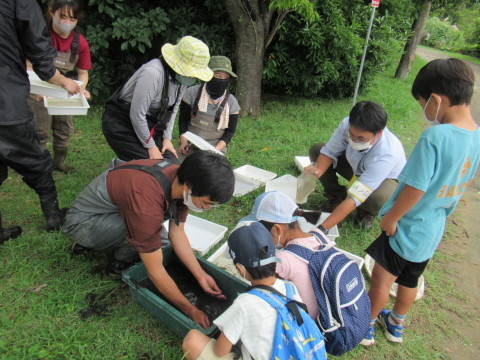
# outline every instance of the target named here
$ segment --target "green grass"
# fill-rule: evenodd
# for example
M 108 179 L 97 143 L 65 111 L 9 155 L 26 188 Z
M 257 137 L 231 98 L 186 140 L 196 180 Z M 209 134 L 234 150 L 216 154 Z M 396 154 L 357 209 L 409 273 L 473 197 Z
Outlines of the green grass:
M 475 64 L 480 65 L 480 58 L 475 57 L 461 54 L 459 53 L 454 52 L 450 52 L 433 48 L 426 46 L 420 45 L 421 48 L 423 48 L 431 50 L 436 52 L 445 54 L 451 56 L 451 57 L 460 59 L 471 62 Z
M 12 172 L 0 190 L 0 206 L 5 224 L 21 225 L 25 231 L 21 237 L 0 246 L 0 359 L 178 359 L 182 357 L 180 348 L 181 340 L 150 316 L 130 298 L 128 288 L 106 276 L 103 270 L 108 261 L 108 254 L 103 253 L 85 256 L 73 256 L 70 251 L 71 241 L 61 233 L 49 234 L 43 231 L 44 222 L 35 193 L 22 182 L 20 176 Z M 342 118 L 348 115 L 352 100 L 332 101 L 266 97 L 261 117 L 240 119 L 238 130 L 228 154 L 233 166 L 237 167 L 248 163 L 282 175 L 287 173 L 299 175 L 292 158 L 296 155 L 307 155 L 309 146 L 315 142 L 327 140 Z M 446 314 L 456 308 L 444 299 L 445 292 L 462 299 L 454 290 L 454 284 L 443 276 L 445 272 L 443 265 L 449 258 L 439 252 L 426 272 L 427 286 L 426 297 L 413 306 L 405 335 L 406 342 L 401 345 L 390 345 L 380 333 L 377 337 L 378 344 L 369 349 L 357 348 L 342 358 L 347 359 L 427 359 L 448 357 L 445 350 L 449 337 L 458 337 L 446 323 Z M 75 117 L 76 132 L 71 142 L 71 151 L 68 161 L 78 169 L 73 175 L 55 174 L 61 206 L 69 206 L 85 186 L 105 168 L 114 155 L 106 143 L 101 132 L 101 107 L 92 107 L 87 117 Z M 395 64 L 377 78 L 368 91 L 360 98 L 377 101 L 385 107 L 389 115 L 388 127 L 401 139 L 407 151 L 411 151 L 422 129 L 422 111 L 410 94 L 412 78 L 424 63 L 418 59 L 406 81 L 393 79 Z M 264 189 L 260 189 L 240 198 L 235 198 L 217 209 L 201 214 L 204 218 L 225 225 L 231 230 L 239 219 L 248 213 L 255 199 Z M 346 250 L 363 256 L 365 247 L 379 234 L 378 223 L 370 233 L 354 227 L 351 216 L 342 223 L 338 245 Z M 315 210 L 324 200 L 320 193 L 314 193 L 302 208 Z M 98 314 L 82 320 L 92 302 Z

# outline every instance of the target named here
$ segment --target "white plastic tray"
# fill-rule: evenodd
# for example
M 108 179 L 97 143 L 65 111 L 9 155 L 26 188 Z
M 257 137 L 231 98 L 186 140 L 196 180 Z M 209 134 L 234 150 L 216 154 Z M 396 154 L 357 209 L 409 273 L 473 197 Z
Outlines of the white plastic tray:
M 298 222 L 300 227 L 304 232 L 308 232 L 325 221 L 331 213 L 323 212 L 320 216 L 319 221 L 315 224 L 308 223 L 303 217 L 298 217 Z M 336 225 L 330 229 L 328 235 L 327 233 L 327 237 L 332 241 L 335 242 L 337 237 L 339 237 L 339 231 L 337 225 Z
M 214 152 L 219 154 L 224 155 L 224 154 L 209 143 L 199 136 L 188 131 L 182 134 L 182 136 L 184 136 L 189 141 L 197 147 L 202 150 L 206 150 Z
M 275 173 L 247 164 L 240 167 L 234 170 L 235 182 L 234 194 L 233 195 L 237 197 L 242 196 L 264 185 L 267 181 L 272 179 L 276 177 Z
M 254 180 L 248 177 L 234 172 L 235 180 L 234 191 L 233 196 L 237 197 L 242 196 L 258 188 L 262 185 L 259 181 Z
M 201 256 L 205 255 L 215 244 L 222 240 L 228 228 L 226 227 L 192 215 L 188 215 L 185 225 L 185 231 L 190 243 L 191 247 L 195 251 Z M 163 223 L 163 225 L 168 232 L 169 226 L 169 222 L 168 220 Z
M 302 171 L 303 173 L 304 168 L 310 165 L 311 163 L 311 162 L 308 156 L 295 156 L 294 159 L 294 161 L 301 173 Z
M 335 247 L 338 251 L 343 253 L 350 259 L 356 262 L 360 270 L 361 270 L 364 263 L 364 259 L 361 257 L 351 253 L 339 248 Z
M 49 115 L 86 115 L 90 106 L 84 95 L 72 97 L 68 99 L 60 99 L 46 96 L 43 98 L 45 106 L 47 110 Z
M 66 90 L 62 86 L 58 85 L 51 84 L 45 81 L 43 81 L 32 71 L 27 71 L 29 77 L 30 85 L 30 93 L 35 94 L 57 98 L 62 99 L 69 99 L 72 95 Z M 80 86 L 84 83 L 80 81 L 76 81 Z
M 421 275 L 418 281 L 418 285 L 416 297 L 415 297 L 414 301 L 416 301 L 420 299 L 424 296 L 425 288 L 425 279 L 423 275 Z M 364 264 L 367 275 L 371 278 L 372 273 L 375 262 L 368 254 L 365 257 L 365 259 Z M 396 297 L 397 292 L 398 288 L 398 284 L 394 283 L 391 287 L 390 292 L 390 296 Z
M 263 185 L 268 181 L 274 179 L 277 175 L 278 174 L 247 164 L 246 164 L 234 170 L 234 173 L 237 174 L 250 178 L 259 182 Z
M 294 201 L 296 201 L 297 178 L 291 175 L 287 174 L 267 182 L 266 185 L 265 192 L 272 191 L 280 191 L 287 195 Z

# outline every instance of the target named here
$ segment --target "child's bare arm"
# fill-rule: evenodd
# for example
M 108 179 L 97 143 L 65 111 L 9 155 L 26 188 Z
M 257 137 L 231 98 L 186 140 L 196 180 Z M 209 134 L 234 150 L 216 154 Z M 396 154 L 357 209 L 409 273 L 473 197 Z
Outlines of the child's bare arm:
M 214 352 L 216 356 L 220 357 L 224 356 L 231 351 L 233 345 L 228 339 L 222 331 L 215 343 L 214 348 Z
M 423 196 L 424 192 L 408 185 L 406 185 L 399 194 L 393 206 L 388 213 L 383 216 L 380 222 L 380 226 L 383 231 L 385 231 L 386 235 L 390 236 L 395 234 L 397 227 L 397 223 Z

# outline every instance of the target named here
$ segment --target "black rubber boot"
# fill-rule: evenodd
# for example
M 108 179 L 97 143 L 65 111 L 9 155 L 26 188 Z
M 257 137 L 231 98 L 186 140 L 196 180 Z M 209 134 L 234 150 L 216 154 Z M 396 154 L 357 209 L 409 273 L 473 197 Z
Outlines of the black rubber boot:
M 55 231 L 59 230 L 63 224 L 66 212 L 67 212 L 68 208 L 59 209 L 57 195 L 55 191 L 40 197 L 42 211 L 46 219 L 46 231 Z
M 0 244 L 2 244 L 6 241 L 10 239 L 13 239 L 19 236 L 22 232 L 22 231 L 21 227 L 17 226 L 15 226 L 7 228 L 3 228 L 1 214 L 0 215 Z
M 75 168 L 71 166 L 65 164 L 65 160 L 67 157 L 68 152 L 68 148 L 67 147 L 59 146 L 54 146 L 53 149 L 54 157 L 53 155 L 54 165 L 55 165 L 54 169 L 63 173 L 68 174 L 75 172 Z

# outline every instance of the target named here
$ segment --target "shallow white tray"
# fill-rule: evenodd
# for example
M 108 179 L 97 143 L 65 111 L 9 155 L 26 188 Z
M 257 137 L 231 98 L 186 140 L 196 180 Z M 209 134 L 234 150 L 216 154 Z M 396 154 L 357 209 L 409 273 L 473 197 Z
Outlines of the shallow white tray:
M 45 106 L 47 110 L 49 115 L 86 115 L 90 106 L 84 95 L 72 97 L 68 99 L 60 99 L 46 96 L 43 98 Z
M 224 155 L 224 154 L 209 143 L 199 136 L 188 131 L 182 134 L 182 136 L 184 136 L 189 141 L 197 147 L 202 150 L 206 150 L 214 152 L 219 154 Z
M 42 81 L 35 72 L 31 71 L 27 71 L 29 77 L 30 85 L 30 93 L 35 94 L 57 98 L 62 99 L 69 99 L 72 95 L 66 90 L 62 86 L 58 85 L 51 84 L 45 81 Z M 80 86 L 84 83 L 80 81 L 76 81 Z
M 338 251 L 343 253 L 350 259 L 356 262 L 360 270 L 361 270 L 364 263 L 364 259 L 361 257 L 351 253 L 339 248 L 335 247 Z
M 259 182 L 263 185 L 268 181 L 274 179 L 277 175 L 278 174 L 247 164 L 246 164 L 234 170 L 234 173 L 237 174 L 250 178 Z
M 420 299 L 424 296 L 425 288 L 425 279 L 423 275 L 421 275 L 418 281 L 418 285 L 416 297 L 415 297 L 414 301 L 416 301 Z M 365 257 L 365 259 L 364 264 L 367 275 L 371 278 L 372 273 L 375 262 L 368 254 Z M 391 286 L 390 291 L 390 296 L 396 297 L 397 292 L 398 288 L 398 285 L 399 284 L 395 283 Z
M 298 217 L 298 222 L 300 227 L 304 232 L 308 232 L 325 221 L 331 213 L 323 212 L 322 213 L 318 221 L 316 224 L 312 224 L 308 222 L 302 217 Z M 336 225 L 330 229 L 328 235 L 327 233 L 327 237 L 332 241 L 335 242 L 337 237 L 339 237 L 339 231 L 337 225 Z
M 302 171 L 303 173 L 304 168 L 310 165 L 311 163 L 311 162 L 308 156 L 295 156 L 294 159 L 294 161 L 301 173 Z
M 258 188 L 262 185 L 260 182 L 253 179 L 249 177 L 234 172 L 235 180 L 234 191 L 233 196 L 237 197 L 242 196 Z
M 266 185 L 265 192 L 272 191 L 280 191 L 287 195 L 294 201 L 296 201 L 297 183 L 297 178 L 291 175 L 287 174 L 267 182 Z
M 185 231 L 190 243 L 191 247 L 195 251 L 201 256 L 205 255 L 214 245 L 221 241 L 227 231 L 227 227 L 215 223 L 192 215 L 188 215 L 185 225 Z M 164 228 L 168 231 L 169 227 L 169 219 L 163 223 Z

